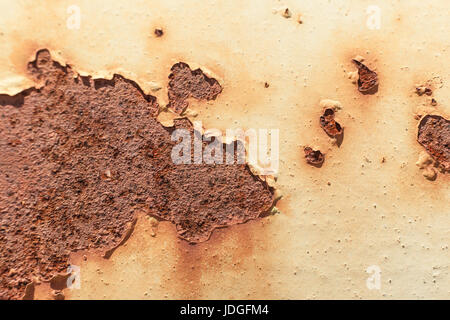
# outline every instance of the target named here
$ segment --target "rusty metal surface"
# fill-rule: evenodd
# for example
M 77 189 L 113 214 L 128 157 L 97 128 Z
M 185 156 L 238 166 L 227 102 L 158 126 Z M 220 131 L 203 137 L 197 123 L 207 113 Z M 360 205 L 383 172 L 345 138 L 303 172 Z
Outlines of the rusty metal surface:
M 382 13 L 380 29 L 367 28 L 369 1 L 330 2 L 326 1 L 295 2 L 257 1 L 189 1 L 189 5 L 181 1 L 110 1 L 106 8 L 101 0 L 77 2 L 81 12 L 80 28 L 68 28 L 71 1 L 0 1 L 3 18 L 0 36 L 0 92 L 11 95 L 33 86 L 34 82 L 26 76 L 26 64 L 40 48 L 48 48 L 61 64 L 68 63 L 84 75 L 110 79 L 115 72 L 137 82 L 145 93 L 154 95 L 161 106 L 168 105 L 168 75 L 175 62 L 184 61 L 194 70 L 200 68 L 208 77 L 216 79 L 224 89 L 213 101 L 189 100 L 189 109 L 206 128 L 278 128 L 280 132 L 280 167 L 276 187 L 284 196 L 277 205 L 280 213 L 215 232 L 208 241 L 193 246 L 179 239 L 175 227 L 169 222 L 156 222 L 145 216 L 139 218 L 131 237 L 106 260 L 96 251 L 72 254 L 70 263 L 81 268 L 81 285 L 79 289 L 64 289 L 65 298 L 142 298 L 146 299 L 183 298 L 292 298 L 448 298 L 450 278 L 450 208 L 449 175 L 439 171 L 434 180 L 425 179 L 419 156 L 424 150 L 417 140 L 419 120 L 414 115 L 437 114 L 449 119 L 449 52 L 448 47 L 449 9 L 447 1 L 436 0 L 425 6 L 422 1 L 376 1 Z M 320 102 L 325 98 L 340 102 L 338 119 L 345 131 L 345 141 L 340 145 L 325 134 L 318 121 L 323 112 Z M 379 86 L 375 94 L 362 95 L 354 78 L 357 70 L 352 60 L 361 55 L 367 67 L 377 73 Z M 304 158 L 304 145 L 326 154 L 326 160 L 320 168 L 309 165 Z M 45 283 L 36 287 L 36 298 L 52 298 L 51 286 Z M 366 283 L 376 269 L 381 270 L 380 289 L 371 289 Z M 437 103 L 430 103 L 431 96 L 415 94 L 417 86 L 433 83 L 432 97 Z M 158 118 L 162 121 L 176 117 L 163 112 Z M 280 6 L 289 7 L 290 17 L 284 16 Z M 165 31 L 161 36 L 155 35 L 155 28 Z

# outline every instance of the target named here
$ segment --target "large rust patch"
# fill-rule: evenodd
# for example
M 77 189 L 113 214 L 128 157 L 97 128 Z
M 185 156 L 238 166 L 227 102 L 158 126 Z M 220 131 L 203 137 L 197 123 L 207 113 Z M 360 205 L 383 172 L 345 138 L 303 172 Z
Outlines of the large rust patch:
M 169 108 L 180 115 L 188 106 L 188 98 L 192 97 L 199 100 L 214 100 L 222 92 L 222 88 L 216 79 L 206 76 L 201 69 L 191 70 L 188 64 L 180 62 L 174 65 L 171 70 L 168 92 L 169 102 Z
M 422 118 L 419 124 L 418 137 L 418 141 L 427 151 L 442 167 L 446 172 L 450 172 L 450 121 L 438 115 L 427 115 Z
M 120 243 L 134 219 L 137 211 L 143 211 L 174 223 L 181 238 L 194 243 L 207 240 L 214 228 L 244 222 L 258 217 L 272 207 L 273 191 L 265 182 L 252 175 L 247 165 L 173 165 L 170 155 L 175 142 L 171 141 L 171 129 L 165 128 L 156 120 L 158 105 L 154 97 L 145 95 L 135 83 L 116 74 L 112 80 L 95 80 L 77 75 L 70 67 L 62 67 L 52 60 L 47 50 L 38 52 L 35 62 L 29 64 L 30 74 L 43 86 L 39 89 L 30 89 L 14 97 L 0 96 L 0 290 L 0 299 L 20 298 L 28 284 L 35 278 L 46 280 L 56 273 L 66 270 L 70 252 L 92 248 L 110 249 Z M 175 128 L 183 127 L 192 130 L 192 124 L 186 119 L 175 122 Z M 194 96 L 202 96 L 200 89 Z

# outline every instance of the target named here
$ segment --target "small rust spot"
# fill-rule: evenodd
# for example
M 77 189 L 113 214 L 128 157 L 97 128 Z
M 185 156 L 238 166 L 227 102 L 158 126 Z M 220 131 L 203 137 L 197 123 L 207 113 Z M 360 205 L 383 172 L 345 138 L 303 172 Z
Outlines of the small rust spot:
M 154 35 L 155 33 L 156 37 L 161 37 L 165 34 L 164 33 L 163 29 L 159 28 L 157 28 L 154 30 Z
M 418 141 L 441 167 L 443 168 L 444 172 L 450 172 L 450 121 L 438 115 L 426 115 L 421 120 L 419 124 L 418 135 Z
M 218 95 L 222 92 L 222 88 L 218 81 L 205 75 L 201 69 L 191 70 L 188 64 L 180 62 L 172 66 L 169 78 L 170 78 L 168 91 L 169 103 L 168 107 L 172 109 L 175 113 L 181 114 L 188 106 L 188 98 L 192 97 L 199 100 L 215 100 Z
M 285 8 L 285 9 L 282 14 L 283 17 L 286 18 L 290 18 L 292 15 L 291 10 L 290 12 L 289 8 Z
M 320 117 L 320 124 L 324 131 L 331 137 L 337 137 L 343 134 L 343 129 L 339 123 L 335 121 L 335 113 L 333 109 L 329 108 L 328 108 L 324 110 L 324 114 Z
M 314 150 L 310 147 L 306 147 L 304 148 L 305 158 L 307 162 L 307 163 L 317 167 L 321 167 L 324 161 L 324 156 L 321 152 L 320 150 Z
M 269 86 L 270 86 L 268 82 L 265 82 L 264 86 L 265 88 L 269 88 Z
M 431 103 L 432 106 L 436 106 L 437 105 L 437 101 L 433 98 L 432 98 L 430 103 Z
M 432 95 L 433 91 L 430 86 L 426 85 L 422 85 L 424 86 L 420 86 L 416 87 L 416 93 L 420 96 L 425 95 L 423 94 L 430 96 Z
M 355 63 L 358 69 L 358 73 L 359 77 L 358 82 L 358 89 L 361 93 L 366 94 L 373 94 L 377 92 L 378 90 L 378 78 L 377 73 L 369 69 L 366 65 L 359 61 L 355 59 L 351 60 Z

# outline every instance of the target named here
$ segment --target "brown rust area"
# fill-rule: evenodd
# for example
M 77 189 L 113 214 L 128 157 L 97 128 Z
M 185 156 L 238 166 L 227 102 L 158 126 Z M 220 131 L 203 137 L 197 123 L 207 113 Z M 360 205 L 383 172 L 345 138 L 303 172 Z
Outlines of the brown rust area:
M 205 75 L 201 69 L 191 70 L 188 64 L 180 62 L 172 66 L 169 78 L 168 93 L 169 103 L 168 107 L 172 109 L 176 113 L 180 114 L 187 108 L 189 104 L 187 100 L 192 97 L 199 100 L 214 100 L 222 92 L 222 88 L 218 81 Z
M 343 129 L 340 124 L 336 121 L 335 120 L 335 113 L 333 109 L 329 108 L 325 109 L 323 114 L 320 118 L 320 124 L 324 131 L 331 137 L 337 137 L 343 134 Z
M 417 87 L 416 88 L 416 94 L 420 96 L 425 95 L 423 94 L 430 96 L 433 94 L 433 91 L 429 85 L 425 85 Z
M 114 248 L 123 241 L 135 220 L 136 213 L 143 211 L 174 223 L 180 237 L 193 243 L 207 240 L 214 228 L 240 223 L 256 218 L 271 207 L 273 200 L 273 190 L 264 182 L 252 175 L 247 165 L 174 165 L 171 159 L 171 151 L 175 143 L 171 141 L 171 130 L 165 128 L 156 120 L 158 105 L 154 97 L 145 95 L 135 82 L 116 75 L 110 80 L 81 77 L 69 67 L 64 67 L 53 61 L 48 50 L 41 50 L 29 67 L 30 75 L 43 85 L 40 89 L 31 89 L 16 96 L 2 99 L 0 130 L 0 299 L 18 299 L 24 294 L 26 286 L 34 279 L 49 280 L 53 275 L 66 270 L 70 253 L 79 250 L 100 248 L 105 249 Z M 193 130 L 189 120 L 178 120 L 176 126 Z
M 361 62 L 357 60 L 353 59 L 353 61 L 356 65 L 358 69 L 358 73 L 359 77 L 358 82 L 358 89 L 361 93 L 366 94 L 373 94 L 377 92 L 379 83 L 378 81 L 378 77 L 377 73 L 369 69 L 366 65 Z
M 418 141 L 426 150 L 442 167 L 445 172 L 450 172 L 450 121 L 438 115 L 425 115 L 419 123 L 418 136 Z
M 171 164 L 166 166 L 154 176 L 164 197 L 153 199 L 151 205 L 151 214 L 161 219 L 175 223 L 180 237 L 193 243 L 203 242 L 208 239 L 215 228 L 241 223 L 257 218 L 271 207 L 273 200 L 273 190 L 264 182 L 257 177 L 252 175 L 248 165 L 232 165 L 218 164 L 214 166 L 200 165 L 175 165 Z M 186 119 L 177 119 L 175 123 L 175 128 L 189 129 L 192 137 L 199 132 L 193 130 L 192 124 Z M 224 162 L 227 156 L 225 145 L 222 145 Z M 235 144 L 234 149 L 239 151 L 244 147 Z M 204 142 L 202 147 L 206 147 L 208 143 Z M 233 154 L 236 161 L 238 154 Z
M 305 147 L 304 150 L 306 162 L 314 166 L 321 167 L 323 163 L 325 158 L 323 154 L 322 154 L 320 150 L 314 150 L 310 147 Z
M 154 33 L 156 37 L 161 37 L 165 34 L 164 33 L 163 29 L 159 28 L 155 28 Z

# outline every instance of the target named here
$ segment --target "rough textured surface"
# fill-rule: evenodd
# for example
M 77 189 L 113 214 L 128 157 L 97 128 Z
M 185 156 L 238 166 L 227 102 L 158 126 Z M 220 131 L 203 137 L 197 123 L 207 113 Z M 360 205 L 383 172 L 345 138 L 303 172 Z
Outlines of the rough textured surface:
M 315 166 L 319 167 L 323 164 L 324 160 L 324 156 L 321 152 L 320 150 L 313 150 L 313 149 L 309 147 L 305 147 L 304 150 L 305 154 L 305 158 L 307 162 L 308 163 Z
M 433 93 L 432 89 L 427 85 L 423 85 L 423 86 L 416 87 L 416 91 L 417 95 L 421 96 L 425 94 L 429 96 L 431 96 Z
M 159 108 L 153 97 L 144 95 L 135 83 L 117 75 L 111 80 L 95 80 L 78 76 L 68 67 L 62 67 L 52 60 L 48 51 L 43 50 L 38 53 L 35 61 L 29 64 L 29 72 L 43 87 L 39 89 L 31 89 L 13 97 L 3 95 L 0 100 L 0 277 L 0 298 L 20 298 L 24 293 L 26 285 L 36 277 L 44 280 L 67 268 L 67 261 L 71 251 L 92 248 L 110 248 L 119 244 L 138 211 L 143 211 L 175 223 L 180 236 L 192 243 L 207 240 L 215 226 L 226 226 L 256 218 L 272 206 L 273 192 L 266 183 L 251 174 L 246 165 L 176 165 L 172 163 L 170 155 L 173 144 L 169 131 L 155 120 Z M 191 122 L 178 119 L 176 126 L 192 129 Z
M 366 94 L 373 94 L 377 92 L 378 90 L 378 77 L 376 72 L 370 70 L 367 66 L 360 62 L 356 60 L 352 60 L 356 65 L 358 69 L 358 73 L 359 77 L 358 82 L 358 89 L 361 93 Z
M 138 75 L 141 87 L 151 94 L 153 85 L 167 83 L 170 66 L 179 61 L 195 61 L 210 67 L 221 78 L 215 77 L 224 88 L 216 100 L 207 102 L 208 108 L 195 108 L 206 128 L 280 128 L 280 165 L 277 183 L 285 196 L 277 206 L 283 214 L 214 232 L 210 241 L 191 246 L 174 240 L 173 226 L 160 222 L 154 238 L 145 230 L 151 227 L 146 223 L 138 223 L 132 237 L 109 260 L 89 258 L 82 266 L 82 286 L 80 290 L 64 290 L 68 299 L 412 299 L 448 299 L 450 287 L 449 251 L 450 245 L 449 176 L 440 174 L 435 184 L 425 180 L 415 164 L 419 149 L 425 150 L 417 141 L 417 122 L 411 118 L 416 106 L 428 103 L 427 94 L 420 99 L 414 92 L 415 84 L 439 74 L 445 82 L 444 87 L 435 86 L 440 113 L 450 114 L 448 0 L 422 1 L 289 1 L 282 3 L 266 0 L 247 5 L 235 0 L 214 2 L 174 0 L 131 1 L 126 3 L 117 0 L 101 1 L 23 1 L 0 1 L 3 11 L 0 46 L 1 92 L 14 94 L 34 85 L 26 82 L 14 93 L 7 78 L 22 74 L 21 67 L 36 46 L 46 44 L 62 52 L 61 61 L 68 61 L 96 77 L 108 77 L 112 71 L 134 80 L 132 73 Z M 362 95 L 345 77 L 344 71 L 358 70 L 350 60 L 359 53 L 376 66 L 380 82 L 378 97 Z M 337 111 L 336 120 L 343 125 L 346 142 L 341 149 L 334 148 L 319 126 L 318 119 L 322 113 L 316 103 L 323 98 L 335 98 L 343 104 L 343 111 Z M 302 145 L 309 145 L 326 153 L 323 167 L 319 170 L 306 164 Z M 67 7 L 70 3 L 81 6 L 81 29 L 66 29 Z M 381 290 L 368 290 L 366 268 L 374 263 L 381 268 Z M 273 8 L 283 4 L 292 9 L 294 18 L 299 11 L 304 13 L 305 25 L 271 14 Z M 368 5 L 381 7 L 381 30 L 372 30 L 366 27 Z M 157 39 L 152 32 L 155 27 L 163 27 L 165 35 Z M 153 93 L 167 99 L 167 92 L 163 89 Z M 263 88 L 266 80 L 271 88 Z M 190 106 L 198 103 L 192 98 Z M 387 162 L 378 163 L 383 156 Z
M 169 107 L 175 112 L 180 114 L 188 107 L 188 103 L 187 99 L 191 97 L 201 100 L 213 100 L 222 92 L 222 88 L 216 80 L 207 76 L 199 69 L 191 70 L 188 64 L 180 62 L 171 67 L 171 71 L 168 91 L 169 103 Z
M 427 151 L 443 168 L 446 172 L 450 172 L 450 121 L 440 116 L 434 115 L 425 115 L 420 122 L 418 133 L 418 141 Z
M 343 129 L 339 123 L 335 121 L 335 113 L 333 109 L 325 109 L 324 113 L 320 118 L 320 124 L 323 129 L 329 136 L 334 137 L 341 135 L 343 133 Z

